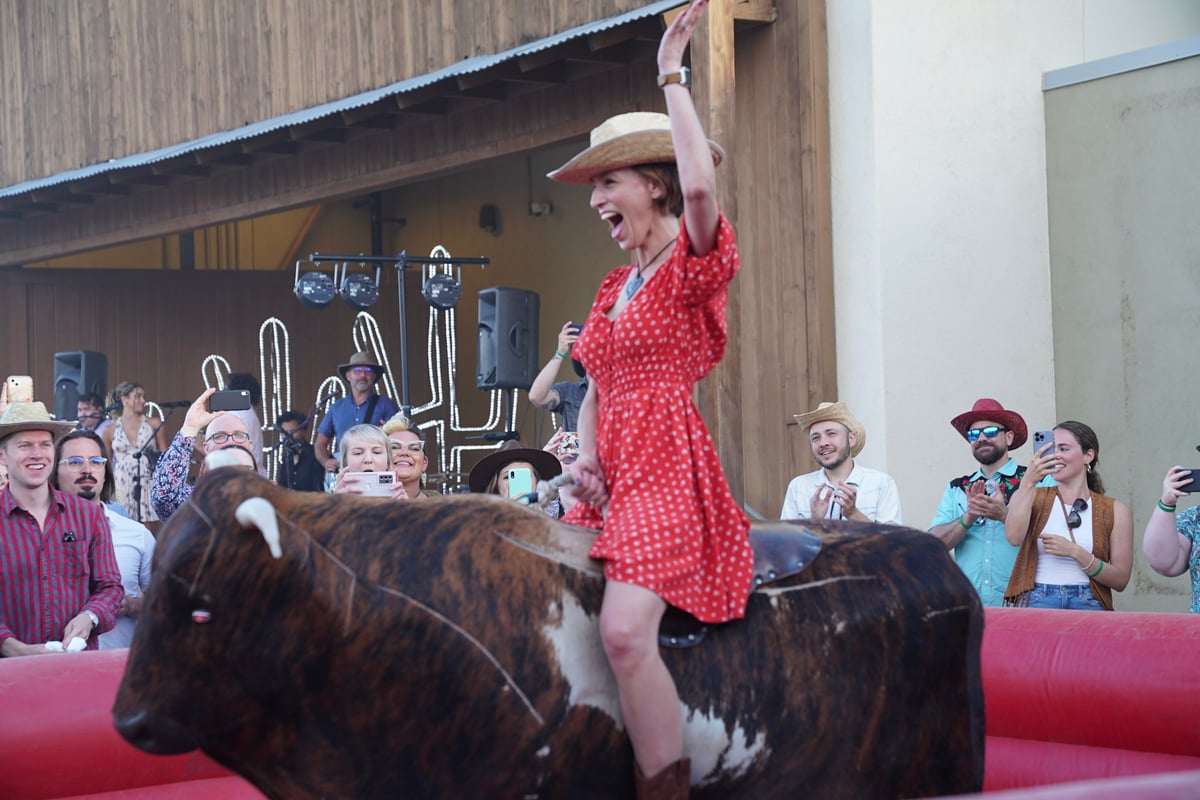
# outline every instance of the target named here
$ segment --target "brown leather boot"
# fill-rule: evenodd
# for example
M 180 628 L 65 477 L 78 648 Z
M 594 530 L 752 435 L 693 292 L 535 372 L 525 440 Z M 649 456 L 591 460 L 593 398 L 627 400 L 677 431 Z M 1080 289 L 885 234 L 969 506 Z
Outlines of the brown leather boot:
M 635 765 L 636 791 L 636 800 L 688 800 L 690 788 L 690 759 L 683 758 L 667 766 L 655 776 L 648 778 L 643 775 L 640 768 Z

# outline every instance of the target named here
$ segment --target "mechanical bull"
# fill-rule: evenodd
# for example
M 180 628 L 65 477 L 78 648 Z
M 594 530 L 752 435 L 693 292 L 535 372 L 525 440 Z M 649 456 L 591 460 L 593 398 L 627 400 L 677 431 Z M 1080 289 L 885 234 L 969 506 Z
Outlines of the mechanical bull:
M 115 725 L 127 740 L 150 753 L 180 753 L 199 747 L 274 798 L 631 798 L 633 761 L 598 631 L 603 582 L 600 566 L 585 556 L 593 535 L 493 497 L 467 496 L 410 503 L 287 492 L 239 469 L 212 471 L 161 533 L 150 587 L 114 709 Z M 981 790 L 983 774 L 983 703 L 979 664 L 983 614 L 975 593 L 938 541 L 920 532 L 866 525 L 818 523 L 821 551 L 803 571 L 768 566 L 742 620 L 692 633 L 696 646 L 663 650 L 680 692 L 694 798 L 913 797 Z M 796 560 L 786 535 L 774 542 Z M 797 543 L 807 536 L 801 527 L 787 526 Z

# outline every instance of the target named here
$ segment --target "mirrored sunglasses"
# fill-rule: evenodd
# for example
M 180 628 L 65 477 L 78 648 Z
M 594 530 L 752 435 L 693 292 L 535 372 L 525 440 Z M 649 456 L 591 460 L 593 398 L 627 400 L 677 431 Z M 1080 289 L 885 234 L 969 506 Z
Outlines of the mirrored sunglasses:
M 989 439 L 993 439 L 997 437 L 999 433 L 1008 429 L 1002 426 L 994 425 L 981 428 L 977 428 L 969 429 L 966 433 L 967 442 L 975 442 L 979 439 L 981 435 Z

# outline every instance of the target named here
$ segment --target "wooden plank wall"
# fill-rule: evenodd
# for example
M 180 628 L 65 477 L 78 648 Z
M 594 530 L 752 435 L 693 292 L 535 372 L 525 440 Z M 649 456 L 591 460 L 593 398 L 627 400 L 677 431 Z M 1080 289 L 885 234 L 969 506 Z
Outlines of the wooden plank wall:
M 495 53 L 583 24 L 644 6 L 646 0 L 340 0 L 54 0 L 54 2 L 0 2 L 0 74 L 14 91 L 0 92 L 0 187 L 175 144 L 324 103 L 436 70 L 472 56 Z
M 776 23 L 739 33 L 736 44 L 737 134 L 734 155 L 738 177 L 738 231 L 743 268 L 738 280 L 741 309 L 738 342 L 743 368 L 738 404 L 743 411 L 742 427 L 746 502 L 769 519 L 778 516 L 789 479 L 816 468 L 805 434 L 790 424 L 793 414 L 811 410 L 824 400 L 837 400 L 829 166 L 829 145 L 824 0 L 779 0 Z

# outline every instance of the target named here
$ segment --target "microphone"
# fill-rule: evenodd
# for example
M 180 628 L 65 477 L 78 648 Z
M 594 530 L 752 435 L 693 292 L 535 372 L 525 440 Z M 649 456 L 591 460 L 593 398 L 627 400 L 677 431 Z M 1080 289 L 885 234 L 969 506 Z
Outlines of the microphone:
M 123 406 L 121 402 L 117 401 L 103 409 L 101 413 L 106 414 L 112 411 L 122 410 Z
M 160 408 L 167 409 L 189 408 L 192 404 L 192 401 L 176 401 L 172 402 L 162 402 L 156 403 Z
M 318 406 L 323 406 L 327 403 L 335 398 L 338 394 L 338 390 L 332 390 L 324 396 L 319 399 L 316 404 Z

